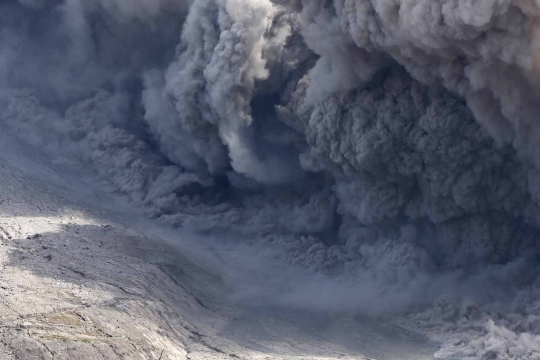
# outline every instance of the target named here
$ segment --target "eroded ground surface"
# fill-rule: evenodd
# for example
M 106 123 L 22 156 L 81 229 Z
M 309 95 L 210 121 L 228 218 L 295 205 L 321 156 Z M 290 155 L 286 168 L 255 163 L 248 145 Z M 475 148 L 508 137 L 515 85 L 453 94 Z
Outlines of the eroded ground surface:
M 189 245 L 177 246 L 158 237 L 135 229 L 145 220 L 134 212 L 123 217 L 103 209 L 111 207 L 111 199 L 88 188 L 73 195 L 74 189 L 86 186 L 42 163 L 38 155 L 23 151 L 11 142 L 10 152 L 3 152 L 0 162 L 0 359 L 7 359 L 361 359 L 371 357 L 378 359 L 429 359 L 434 349 L 401 334 L 395 334 L 358 319 L 294 310 L 235 306 L 226 300 L 229 287 L 223 280 L 218 266 L 188 250 Z M 131 221 L 139 225 L 135 227 L 125 226 Z M 4 138 L 4 147 L 10 142 Z

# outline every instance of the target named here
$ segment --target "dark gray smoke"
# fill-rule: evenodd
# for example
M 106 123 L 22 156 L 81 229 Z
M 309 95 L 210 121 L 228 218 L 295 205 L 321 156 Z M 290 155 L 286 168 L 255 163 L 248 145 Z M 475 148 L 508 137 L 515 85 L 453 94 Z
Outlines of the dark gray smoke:
M 376 268 L 384 284 L 417 280 L 418 273 L 477 272 L 485 266 L 511 266 L 517 261 L 535 270 L 540 248 L 538 238 L 540 223 L 540 160 L 538 153 L 540 88 L 539 27 L 540 5 L 534 0 L 511 1 L 427 0 L 185 0 L 23 0 L 0 2 L 0 120 L 5 127 L 66 163 L 99 172 L 106 181 L 161 222 L 205 232 L 222 231 L 234 238 L 262 239 L 283 249 L 284 259 L 319 272 L 335 274 Z M 532 286 L 534 278 L 521 285 Z

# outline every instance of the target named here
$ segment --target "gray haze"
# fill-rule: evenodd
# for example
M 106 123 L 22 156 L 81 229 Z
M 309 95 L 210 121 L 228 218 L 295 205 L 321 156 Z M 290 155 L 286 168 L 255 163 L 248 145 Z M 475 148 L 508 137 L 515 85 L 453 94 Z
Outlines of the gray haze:
M 281 249 L 282 259 L 325 275 L 351 273 L 375 289 L 364 301 L 380 296 L 376 286 L 408 286 L 407 295 L 388 301 L 387 309 L 401 301 L 413 305 L 430 273 L 439 274 L 451 287 L 474 288 L 474 283 L 495 274 L 509 280 L 506 268 L 519 269 L 526 281 L 512 285 L 512 294 L 536 285 L 537 258 L 540 253 L 540 169 L 538 120 L 540 93 L 539 23 L 540 7 L 535 0 L 298 0 L 294 1 L 246 0 L 23 0 L 0 2 L 0 120 L 6 128 L 67 164 L 99 173 L 110 190 L 124 194 L 159 222 L 200 232 L 227 234 L 238 241 L 255 239 Z M 302 303 L 308 298 L 300 293 L 279 301 Z M 433 287 L 427 301 L 431 301 L 443 290 Z M 459 285 L 458 277 L 470 271 L 473 276 Z M 363 299 L 358 292 L 350 291 L 342 297 Z

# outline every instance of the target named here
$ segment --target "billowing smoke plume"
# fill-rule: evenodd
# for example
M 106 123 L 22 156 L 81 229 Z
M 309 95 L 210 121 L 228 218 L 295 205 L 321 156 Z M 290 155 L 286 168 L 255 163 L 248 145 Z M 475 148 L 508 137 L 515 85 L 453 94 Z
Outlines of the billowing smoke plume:
M 0 1 L 0 120 L 4 126 L 71 166 L 91 167 L 117 190 L 145 209 L 150 216 L 168 224 L 208 232 L 225 230 L 234 237 L 266 240 L 269 246 L 282 247 L 285 260 L 331 274 L 351 271 L 374 272 L 385 283 L 408 282 L 427 272 L 474 271 L 487 266 L 513 266 L 514 262 L 533 264 L 540 251 L 540 165 L 537 116 L 540 112 L 539 4 L 534 0 L 471 1 L 467 0 L 136 0 Z M 532 286 L 534 277 L 521 285 Z M 492 325 L 490 334 L 501 333 Z
M 350 81 L 335 81 L 341 85 L 358 86 L 378 68 L 385 66 L 385 61 L 368 61 L 380 56 L 387 57 L 403 66 L 416 79 L 428 85 L 440 84 L 465 98 L 476 117 L 497 141 L 513 141 L 518 146 L 525 146 L 535 138 L 525 131 L 534 125 L 535 104 L 537 99 L 538 53 L 538 18 L 540 10 L 536 1 L 390 1 L 378 0 L 374 1 L 316 1 L 303 2 L 302 16 L 305 39 L 312 49 L 323 56 L 313 73 L 314 81 L 323 82 L 329 74 L 335 79 L 357 79 L 356 85 Z M 350 69 L 344 72 L 344 63 Z

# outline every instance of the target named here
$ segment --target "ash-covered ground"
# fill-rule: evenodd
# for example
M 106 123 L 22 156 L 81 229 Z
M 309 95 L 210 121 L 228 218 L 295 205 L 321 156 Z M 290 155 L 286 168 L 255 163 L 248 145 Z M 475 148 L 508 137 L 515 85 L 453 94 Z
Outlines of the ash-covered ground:
M 191 238 L 197 253 L 213 254 L 227 265 L 228 299 L 237 306 L 289 309 L 292 313 L 310 311 L 315 318 L 338 314 L 413 331 L 440 345 L 430 353 L 440 359 L 540 359 L 539 261 L 540 257 L 540 125 L 540 81 L 540 4 L 535 0 L 95 0 L 20 0 L 0 2 L 0 124 L 5 132 L 44 155 L 43 163 L 73 174 L 73 192 L 105 193 L 123 198 L 136 211 L 145 212 L 150 227 Z M 167 234 L 168 243 L 185 243 Z

